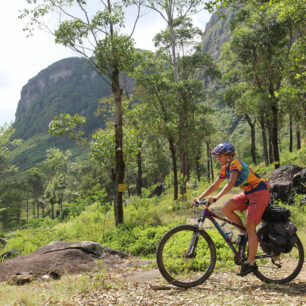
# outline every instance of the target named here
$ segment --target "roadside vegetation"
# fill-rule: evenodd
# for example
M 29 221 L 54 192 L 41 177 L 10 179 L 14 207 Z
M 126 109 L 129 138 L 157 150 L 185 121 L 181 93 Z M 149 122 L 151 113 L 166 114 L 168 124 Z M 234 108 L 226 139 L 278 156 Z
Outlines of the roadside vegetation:
M 195 223 L 197 218 L 201 211 L 194 211 L 190 204 L 193 198 L 199 195 L 210 184 L 206 182 L 195 186 L 188 186 L 185 198 L 173 201 L 171 187 L 164 193 L 160 197 L 156 196 L 152 198 L 133 196 L 125 198 L 124 212 L 126 220 L 124 224 L 116 227 L 111 207 L 103 203 L 99 197 L 99 192 L 83 200 L 79 199 L 66 205 L 65 209 L 67 216 L 64 220 L 49 218 L 32 218 L 20 229 L 6 233 L 5 237 L 8 241 L 7 245 L 0 251 L 3 252 L 14 249 L 18 250 L 24 255 L 34 252 L 39 247 L 54 241 L 94 241 L 111 248 L 123 251 L 133 256 L 139 256 L 145 258 L 154 258 L 157 244 L 166 231 L 175 225 L 187 223 Z M 303 195 L 296 195 L 294 205 L 286 205 L 286 203 L 280 203 L 291 210 L 291 219 L 298 228 L 299 237 L 305 242 L 306 207 L 302 203 Z M 218 263 L 217 268 L 229 268 L 232 264 L 232 254 L 218 233 L 208 229 L 218 248 Z M 223 202 L 232 195 L 229 194 L 214 205 L 214 209 L 219 213 Z M 271 170 L 260 168 L 268 173 Z
M 53 27 L 55 41 L 80 53 L 95 69 L 108 85 L 110 95 L 102 99 L 94 112 L 104 118 L 89 136 L 87 123 L 91 118 L 70 112 L 73 106 L 64 114 L 60 111 L 49 124 L 49 136 L 42 134 L 27 140 L 14 139 L 14 127 L 6 125 L 0 128 L 0 237 L 7 241 L 5 246 L 0 245 L 0 253 L 15 249 L 23 255 L 32 253 L 39 247 L 54 241 L 93 241 L 147 261 L 146 269 L 155 269 L 155 250 L 162 236 L 173 226 L 185 223 L 194 223 L 200 213 L 191 209 L 191 202 L 216 179 L 220 166 L 210 153 L 216 144 L 230 140 L 236 148 L 238 158 L 247 163 L 266 179 L 278 167 L 289 164 L 306 167 L 306 150 L 304 130 L 305 47 L 304 2 L 287 0 L 271 1 L 248 1 L 231 12 L 231 20 L 227 20 L 228 29 L 219 28 L 217 32 L 228 33 L 232 37 L 226 44 L 218 46 L 218 57 L 204 52 L 201 43 L 201 31 L 193 25 L 191 15 L 204 8 L 210 11 L 239 1 L 199 1 L 187 0 L 174 2 L 169 11 L 169 1 L 140 1 L 146 10 L 153 9 L 164 18 L 167 27 L 154 37 L 156 52 L 139 51 L 135 48 L 132 36 L 127 36 L 124 31 L 126 6 L 138 1 L 98 1 L 97 10 L 89 19 L 87 1 L 58 0 L 27 1 L 31 9 L 25 8 L 19 17 L 28 21 L 25 30 L 31 35 L 34 29 L 43 29 L 47 15 L 67 14 L 69 19 L 59 18 L 59 23 Z M 157 285 L 125 283 L 123 272 L 101 272 L 65 277 L 58 281 L 39 282 L 16 288 L 0 283 L 0 302 L 5 305 L 70 304 L 90 304 L 100 300 L 109 304 L 124 303 L 130 293 L 140 305 L 149 304 Z M 276 305 L 288 301 L 284 287 L 245 283 L 226 273 L 235 271 L 232 254 L 214 229 L 207 227 L 217 247 L 216 275 L 207 286 L 211 293 L 193 290 L 183 294 L 185 303 L 197 304 L 191 294 L 197 291 L 196 298 L 204 298 L 204 303 L 239 303 L 242 291 L 247 305 L 267 304 L 269 299 Z M 295 204 L 288 206 L 301 239 L 306 246 L 306 226 L 305 195 L 295 195 Z M 293 303 L 298 305 L 305 280 L 290 285 Z M 156 186 L 166 189 L 160 196 L 149 196 Z M 64 142 L 64 150 L 49 144 L 60 143 L 49 138 Z M 229 194 L 214 206 L 218 212 Z M 76 145 L 85 147 L 78 161 L 75 157 L 79 154 Z M 134 88 L 122 88 L 122 77 Z M 170 302 L 167 298 L 157 294 L 162 304 Z M 39 139 L 42 143 L 39 153 L 34 145 Z M 77 7 L 84 18 L 73 16 Z M 220 294 L 214 292 L 216 283 L 221 286 Z M 30 117 L 26 117 L 24 123 L 31 124 Z M 179 290 L 170 292 L 179 298 Z M 22 131 L 27 130 L 27 125 L 20 125 Z M 18 162 L 22 169 L 18 169 L 13 160 Z M 75 95 L 72 102 L 79 102 Z M 32 168 L 27 169 L 28 161 Z
M 218 233 L 209 227 L 208 231 L 215 243 L 217 250 L 217 262 L 213 275 L 203 285 L 202 291 L 197 288 L 184 291 L 169 286 L 161 277 L 147 282 L 137 281 L 126 281 L 125 276 L 134 271 L 133 267 L 126 268 L 124 274 L 121 270 L 110 272 L 103 270 L 97 272 L 63 276 L 60 280 L 52 280 L 48 282 L 35 281 L 31 284 L 18 287 L 10 286 L 5 283 L 0 284 L 1 305 L 50 305 L 77 304 L 122 303 L 148 305 L 153 302 L 168 303 L 181 301 L 183 303 L 224 303 L 228 305 L 240 303 L 253 305 L 255 301 L 261 304 L 266 304 L 267 299 L 272 303 L 281 305 L 286 303 L 303 304 L 303 285 L 306 279 L 285 285 L 265 285 L 253 276 L 243 280 L 236 276 L 237 268 L 234 264 L 232 253 Z M 202 191 L 207 185 L 207 183 L 194 188 L 188 188 L 186 201 L 173 201 L 171 189 L 159 197 L 150 198 L 131 197 L 125 207 L 126 224 L 116 227 L 111 209 L 107 209 L 96 200 L 79 213 L 63 221 L 48 219 L 33 220 L 25 228 L 7 233 L 8 244 L 1 252 L 13 249 L 21 250 L 22 254 L 28 254 L 36 250 L 40 246 L 56 240 L 74 241 L 90 240 L 111 248 L 124 251 L 133 257 L 137 256 L 149 262 L 143 267 L 143 271 L 149 271 L 156 268 L 155 259 L 155 252 L 158 242 L 168 229 L 176 225 L 188 222 L 193 224 L 200 210 L 195 214 L 190 206 L 191 199 Z M 296 196 L 296 203 L 287 208 L 291 209 L 293 223 L 298 227 L 298 235 L 306 246 L 306 214 L 305 205 L 300 205 L 301 196 Z M 215 204 L 215 210 L 219 212 L 222 202 Z

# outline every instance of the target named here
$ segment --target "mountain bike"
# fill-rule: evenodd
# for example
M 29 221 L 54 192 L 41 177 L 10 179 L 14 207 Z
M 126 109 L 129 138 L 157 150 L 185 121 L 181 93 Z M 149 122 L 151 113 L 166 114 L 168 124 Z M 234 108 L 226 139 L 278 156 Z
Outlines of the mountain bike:
M 244 243 L 238 245 L 236 241 L 231 241 L 231 237 L 226 233 L 216 219 L 235 227 L 243 229 L 245 232 L 245 227 L 239 225 L 217 214 L 209 208 L 210 204 L 205 200 L 196 203 L 197 206 L 204 205 L 205 207 L 202 214 L 198 219 L 196 225 L 180 225 L 173 228 L 164 235 L 159 244 L 157 250 L 157 264 L 161 274 L 168 282 L 176 286 L 186 288 L 197 286 L 201 284 L 209 278 L 213 271 L 217 260 L 216 246 L 210 235 L 204 228 L 204 223 L 207 220 L 211 221 L 234 254 L 234 260 L 235 264 L 240 265 L 247 260 L 247 237 Z M 274 254 L 274 253 L 265 253 L 259 245 L 255 260 L 258 267 L 257 271 L 253 272 L 259 279 L 266 283 L 272 283 L 281 284 L 290 282 L 298 275 L 302 268 L 304 260 L 304 253 L 303 246 L 298 236 L 295 245 L 289 253 Z M 257 231 L 258 237 L 264 228 L 262 224 Z

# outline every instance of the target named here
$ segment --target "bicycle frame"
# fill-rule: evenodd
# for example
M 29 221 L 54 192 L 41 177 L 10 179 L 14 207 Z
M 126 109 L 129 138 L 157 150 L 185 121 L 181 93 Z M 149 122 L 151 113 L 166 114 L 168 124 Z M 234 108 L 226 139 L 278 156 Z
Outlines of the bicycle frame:
M 230 239 L 229 239 L 224 231 L 220 225 L 216 220 L 217 219 L 221 220 L 224 222 L 241 229 L 246 230 L 245 227 L 235 223 L 226 218 L 221 216 L 217 214 L 213 211 L 209 210 L 208 206 L 205 206 L 202 215 L 198 220 L 198 223 L 199 229 L 203 229 L 205 219 L 207 219 L 211 221 L 217 229 L 221 235 L 233 252 L 235 256 L 236 257 L 237 257 L 244 254 L 244 247 L 241 251 L 236 249 Z
M 209 210 L 209 206 L 205 206 L 202 215 L 198 220 L 198 226 L 200 230 L 203 229 L 205 219 L 207 219 L 211 221 L 217 229 L 221 235 L 233 252 L 237 260 L 240 261 L 244 260 L 245 246 L 241 247 L 239 246 L 238 250 L 237 250 L 220 225 L 216 220 L 217 219 L 221 220 L 237 228 L 244 229 L 242 230 L 247 231 L 245 227 L 235 223 L 226 218 L 221 216 L 217 214 L 213 211 Z M 266 254 L 264 255 L 256 256 L 255 259 L 272 257 L 271 256 L 271 255 Z M 195 244 L 197 243 L 197 239 L 196 238 Z

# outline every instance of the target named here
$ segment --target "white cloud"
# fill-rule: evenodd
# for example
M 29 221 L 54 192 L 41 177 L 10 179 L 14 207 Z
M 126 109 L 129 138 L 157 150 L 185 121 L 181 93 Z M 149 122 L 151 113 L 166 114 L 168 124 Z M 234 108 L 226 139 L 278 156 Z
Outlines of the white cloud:
M 25 0 L 15 0 L 7 3 L 5 7 L 0 13 L 0 22 L 2 45 L 0 49 L 1 67 L 0 82 L 0 126 L 5 122 L 14 121 L 16 108 L 19 100 L 22 87 L 27 83 L 29 79 L 35 76 L 38 72 L 54 62 L 62 58 L 72 56 L 73 52 L 60 46 L 56 46 L 50 37 L 43 33 L 38 33 L 34 37 L 26 38 L 26 33 L 22 31 L 23 22 L 17 18 L 19 9 L 20 11 L 25 5 Z
M 23 0 L 7 1 L 5 8 L 0 11 L 0 23 L 2 44 L 0 50 L 1 65 L 0 66 L 0 126 L 6 122 L 10 122 L 14 121 L 16 108 L 19 100 L 22 87 L 32 78 L 36 76 L 41 70 L 61 59 L 72 56 L 78 56 L 69 49 L 59 45 L 56 45 L 52 37 L 45 33 L 41 32 L 36 32 L 33 37 L 26 38 L 26 33 L 22 31 L 24 25 L 24 21 L 17 19 L 18 11 L 23 9 L 27 3 Z M 153 51 L 154 47 L 152 41 L 153 36 L 160 31 L 165 28 L 165 23 L 157 13 L 151 13 L 140 19 L 134 34 L 134 38 L 136 42 L 136 47 Z M 194 17 L 195 25 L 200 26 L 204 31 L 204 27 L 209 18 L 209 14 L 205 11 Z

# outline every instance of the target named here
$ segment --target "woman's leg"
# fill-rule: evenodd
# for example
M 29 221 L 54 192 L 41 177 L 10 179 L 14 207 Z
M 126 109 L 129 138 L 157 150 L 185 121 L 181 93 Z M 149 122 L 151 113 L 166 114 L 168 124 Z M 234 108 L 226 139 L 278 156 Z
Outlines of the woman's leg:
M 240 207 L 231 199 L 225 203 L 222 209 L 223 212 L 226 217 L 233 222 L 242 226 L 243 226 L 243 223 L 241 219 L 235 212 L 236 211 L 240 209 Z M 243 233 L 244 233 L 244 230 L 239 228 L 239 231 Z
M 268 190 L 261 190 L 247 195 L 249 201 L 249 205 L 248 210 L 246 221 L 246 229 L 248 233 L 248 239 L 249 249 L 248 262 L 253 263 L 255 258 L 258 246 L 258 238 L 256 232 L 256 227 L 260 222 L 262 216 L 270 199 L 270 194 Z
M 255 263 L 254 262 L 257 251 L 258 245 L 258 238 L 256 232 L 256 228 L 257 224 L 253 222 L 252 223 L 248 223 L 246 224 L 246 228 L 248 235 L 248 250 L 249 252 L 247 262 L 251 264 Z
M 249 252 L 247 262 L 243 263 L 240 271 L 237 275 L 244 276 L 248 274 L 257 270 L 257 266 L 254 262 L 256 256 L 258 245 L 258 238 L 256 232 L 256 227 L 260 222 L 263 213 L 265 209 L 268 204 L 270 197 L 269 190 L 262 190 L 247 195 L 249 201 L 248 205 L 248 209 L 246 221 L 246 229 L 248 233 L 248 248 Z
M 244 276 L 250 273 L 255 272 L 258 268 L 256 264 L 254 261 L 256 256 L 258 245 L 258 238 L 256 232 L 256 225 L 258 225 L 254 222 L 249 222 L 246 224 L 246 228 L 248 235 L 248 252 L 249 250 L 247 262 L 242 263 L 240 271 L 238 274 L 240 276 Z

